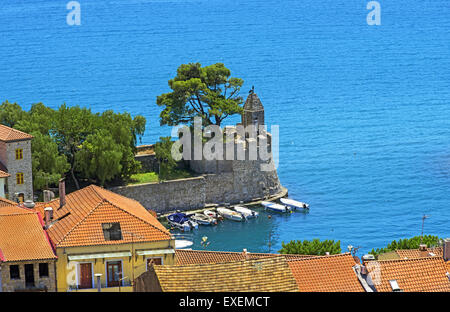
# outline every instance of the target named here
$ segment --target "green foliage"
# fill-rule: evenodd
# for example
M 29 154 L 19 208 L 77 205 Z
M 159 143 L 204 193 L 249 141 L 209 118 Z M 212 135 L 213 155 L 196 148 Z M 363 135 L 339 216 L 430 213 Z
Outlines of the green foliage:
M 58 153 L 58 146 L 52 139 L 50 136 L 41 134 L 41 132 L 30 132 L 34 137 L 32 143 L 32 161 L 33 183 L 34 189 L 42 189 L 47 188 L 51 185 L 56 185 L 63 174 L 69 170 L 70 166 L 65 156 Z
M 203 117 L 205 125 L 212 124 L 220 125 L 223 120 L 229 116 L 242 113 L 242 109 L 241 105 L 244 100 L 239 96 L 239 92 L 243 84 L 243 80 L 239 78 L 233 78 L 229 69 L 225 67 L 223 63 L 217 63 L 203 68 L 200 63 L 191 63 L 181 65 L 177 70 L 177 76 L 169 81 L 169 85 L 173 92 L 163 94 L 157 97 L 157 105 L 165 107 L 160 115 L 160 124 L 172 126 L 183 123 L 188 124 L 192 124 L 194 117 Z
M 171 150 L 173 143 L 171 140 L 171 137 L 160 137 L 160 141 L 155 144 L 155 156 L 159 163 L 159 179 L 164 180 L 168 179 L 171 174 L 176 168 L 177 164 L 175 160 L 173 159 L 171 154 Z
M 14 127 L 17 122 L 25 117 L 26 114 L 19 105 L 15 103 L 11 103 L 6 100 L 6 101 L 1 104 L 3 105 L 0 105 L 0 123 L 9 127 Z
M 337 254 L 341 253 L 340 241 L 335 242 L 334 240 L 327 240 L 321 241 L 318 239 L 314 239 L 311 241 L 306 240 L 302 241 L 299 240 L 295 241 L 291 241 L 286 244 L 282 241 L 282 248 L 278 253 L 285 254 L 293 254 L 316 255 L 325 255 L 327 251 L 331 254 Z
M 93 134 L 88 135 L 86 139 L 82 144 L 75 156 L 75 162 L 80 172 L 82 172 L 86 178 L 95 179 L 103 186 L 105 182 L 112 179 L 121 173 L 122 169 L 121 160 L 123 156 L 122 147 L 114 141 L 110 134 L 106 130 L 102 129 L 103 130 L 98 130 Z
M 407 239 L 401 239 L 398 241 L 395 240 L 388 244 L 387 247 L 383 248 L 372 249 L 369 253 L 375 256 L 377 256 L 380 254 L 401 249 L 418 249 L 421 242 L 421 236 L 417 236 Z M 426 244 L 429 247 L 433 247 L 439 245 L 441 239 L 437 236 L 428 235 L 424 235 L 423 238 L 422 244 Z
M 55 110 L 48 107 L 41 103 L 33 104 L 28 112 L 22 110 L 19 105 L 10 103 L 6 101 L 0 107 L 0 122 L 36 136 L 32 143 L 34 187 L 40 189 L 53 185 L 66 173 L 70 174 L 77 188 L 79 188 L 78 179 L 89 179 L 103 185 L 107 182 L 116 179 L 127 179 L 133 174 L 140 170 L 140 163 L 134 159 L 136 143 L 144 133 L 146 120 L 143 116 L 137 116 L 133 119 L 129 113 L 115 113 L 111 110 L 101 113 L 92 113 L 90 109 L 77 106 L 69 107 L 64 104 Z
M 131 175 L 130 179 L 129 184 L 141 184 L 146 183 L 157 182 L 158 180 L 158 174 L 155 172 L 147 172 L 145 173 L 139 173 Z

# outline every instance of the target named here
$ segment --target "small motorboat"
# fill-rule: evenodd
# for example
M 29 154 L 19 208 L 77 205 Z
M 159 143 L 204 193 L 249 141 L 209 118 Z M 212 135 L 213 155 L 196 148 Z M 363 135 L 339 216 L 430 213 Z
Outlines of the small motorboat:
M 309 209 L 309 204 L 308 204 L 291 199 L 287 198 L 281 198 L 280 201 L 285 205 L 290 207 L 294 209 Z
M 188 218 L 190 217 L 183 213 L 179 212 L 177 212 L 166 217 L 169 223 L 169 224 L 183 231 L 189 231 L 192 229 L 198 229 L 198 223 Z
M 204 209 L 203 214 L 209 217 L 211 217 L 217 220 L 223 220 L 223 217 L 221 215 L 214 211 L 210 210 L 205 210 Z
M 263 201 L 260 203 L 268 210 L 269 210 L 277 212 L 283 212 L 281 213 L 287 212 L 291 212 L 292 210 L 290 207 L 275 203 L 271 202 Z
M 196 222 L 201 225 L 210 225 L 217 224 L 217 220 L 211 216 L 205 215 L 206 214 L 195 213 L 194 215 L 190 216 L 190 219 Z
M 249 209 L 245 207 L 240 206 L 236 206 L 233 208 L 247 219 L 248 218 L 254 218 L 258 217 L 259 213 Z
M 225 208 L 217 208 L 217 212 L 222 216 L 225 218 L 235 221 L 243 221 L 244 217 L 239 212 L 235 211 Z

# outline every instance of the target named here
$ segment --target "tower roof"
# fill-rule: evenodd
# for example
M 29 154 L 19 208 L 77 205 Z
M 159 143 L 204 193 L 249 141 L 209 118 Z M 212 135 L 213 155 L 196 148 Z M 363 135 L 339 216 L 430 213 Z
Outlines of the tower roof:
M 9 142 L 20 141 L 25 140 L 29 140 L 33 138 L 34 137 L 30 135 L 21 131 L 8 127 L 4 125 L 0 124 L 0 141 Z
M 244 110 L 251 111 L 257 111 L 264 110 L 264 108 L 259 98 L 256 93 L 253 92 L 253 90 L 251 90 L 244 105 Z

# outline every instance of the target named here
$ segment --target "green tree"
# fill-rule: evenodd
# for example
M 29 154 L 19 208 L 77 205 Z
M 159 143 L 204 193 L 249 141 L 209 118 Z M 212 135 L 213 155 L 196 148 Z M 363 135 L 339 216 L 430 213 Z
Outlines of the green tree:
M 335 242 L 334 240 L 327 240 L 321 241 L 318 239 L 313 239 L 312 241 L 308 240 L 300 241 L 301 240 L 291 241 L 286 244 L 282 241 L 282 248 L 279 252 L 282 254 L 292 254 L 315 255 L 325 255 L 327 251 L 330 254 L 337 254 L 341 253 L 340 241 Z
M 31 109 L 26 113 L 27 117 L 23 116 L 21 120 L 18 121 L 14 127 L 18 129 L 27 133 L 38 132 L 43 135 L 49 135 L 54 127 L 55 116 L 56 114 L 55 110 L 45 106 L 43 103 L 37 103 L 32 105 Z
M 411 238 L 400 239 L 397 241 L 395 240 L 388 244 L 387 247 L 383 248 L 372 249 L 369 253 L 375 256 L 377 256 L 380 254 L 389 252 L 402 249 L 418 249 L 421 243 L 421 236 L 415 236 Z M 426 244 L 429 247 L 434 247 L 439 245 L 441 240 L 438 236 L 424 235 L 423 237 L 422 244 Z
M 233 78 L 229 69 L 225 67 L 223 63 L 217 63 L 203 68 L 200 63 L 191 63 L 181 65 L 177 70 L 177 76 L 168 82 L 172 92 L 163 94 L 157 97 L 157 105 L 165 107 L 160 115 L 160 121 L 161 125 L 165 125 L 174 126 L 182 123 L 187 124 L 192 124 L 194 117 L 202 117 L 205 125 L 211 124 L 220 125 L 225 118 L 232 115 L 242 113 L 243 109 L 241 105 L 244 99 L 238 95 L 243 84 L 243 80 L 239 78 Z
M 160 141 L 155 144 L 155 156 L 159 163 L 159 179 L 164 180 L 168 178 L 170 174 L 174 171 L 177 165 L 176 161 L 172 157 L 171 150 L 173 143 L 171 140 L 171 137 L 160 137 Z
M 76 167 L 77 163 L 75 160 L 75 156 L 81 147 L 82 143 L 84 142 L 89 134 L 93 133 L 93 115 L 89 109 L 78 107 L 80 106 L 68 107 L 63 103 L 56 112 L 55 119 L 55 125 L 51 133 L 55 140 L 61 153 L 66 156 L 70 164 L 70 168 L 69 170 L 73 181 L 77 189 L 80 188 L 78 180 L 75 173 L 77 169 Z
M 41 134 L 39 131 L 30 133 L 34 136 L 32 144 L 32 161 L 33 183 L 34 189 L 38 190 L 47 188 L 51 185 L 56 185 L 59 180 L 70 167 L 65 156 L 58 153 L 58 146 L 52 139 L 50 136 Z
M 98 130 L 93 134 L 88 135 L 75 155 L 75 162 L 78 169 L 84 176 L 91 179 L 95 179 L 103 186 L 105 183 L 120 175 L 122 168 L 121 162 L 122 156 L 122 147 L 114 141 L 111 135 L 106 130 L 102 129 L 103 130 Z
M 0 107 L 0 123 L 9 127 L 14 128 L 17 122 L 25 118 L 26 118 L 26 112 L 22 110 L 22 109 L 19 105 L 15 103 L 11 103 L 6 100 L 6 101 L 1 104 Z

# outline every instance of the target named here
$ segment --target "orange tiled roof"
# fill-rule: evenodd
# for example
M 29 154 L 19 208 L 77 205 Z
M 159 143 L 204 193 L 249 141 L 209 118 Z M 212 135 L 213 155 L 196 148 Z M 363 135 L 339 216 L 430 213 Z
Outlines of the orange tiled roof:
M 426 253 L 422 253 L 419 249 L 403 250 L 397 250 L 395 251 L 401 259 L 410 259 L 414 258 L 431 257 L 435 256 L 440 257 L 444 256 L 443 255 L 443 248 L 441 247 L 438 247 L 434 248 L 427 248 L 427 252 Z
M 237 261 L 249 259 L 258 259 L 262 258 L 280 256 L 280 254 L 260 253 L 252 253 L 248 252 L 246 256 L 243 252 L 208 251 L 202 250 L 188 250 L 178 249 L 175 251 L 176 259 L 176 264 L 179 265 L 197 264 L 206 263 L 216 263 Z M 310 258 L 316 256 L 306 255 L 282 255 L 287 259 Z
M 0 170 L 0 178 L 5 178 L 10 176 L 7 172 Z
M 30 135 L 21 131 L 0 124 L 0 141 L 9 142 L 14 141 L 18 141 L 31 139 L 34 138 Z
M 289 266 L 292 271 L 301 292 L 364 292 L 365 290 L 360 283 L 356 274 L 352 268 L 356 263 L 352 255 L 348 253 L 336 255 L 315 257 L 316 258 L 290 260 L 288 262 Z
M 187 292 L 250 292 L 254 291 L 263 292 L 287 292 L 298 291 L 297 285 L 284 256 L 276 256 L 274 257 L 219 263 L 184 265 L 153 265 L 150 271 L 154 271 L 163 292 L 176 292 L 180 291 Z
M 42 218 L 36 212 L 29 209 L 16 206 L 9 206 L 0 208 L 0 261 L 16 261 L 33 260 L 56 259 L 56 258 L 47 235 L 43 228 Z
M 17 205 L 17 203 L 9 200 L 5 198 L 1 197 L 0 198 L 0 208 L 3 207 L 13 205 Z
M 377 290 L 383 292 L 389 292 L 393 291 L 389 282 L 391 280 L 396 280 L 400 289 L 406 292 L 450 292 L 450 280 L 446 275 L 448 268 L 442 257 L 427 257 L 425 258 L 419 258 L 403 260 L 369 261 L 366 265 Z
M 120 244 L 132 242 L 136 242 L 168 240 L 171 236 L 168 230 L 150 213 L 137 201 L 122 196 L 94 185 L 82 189 L 66 195 L 66 205 L 59 209 L 59 198 L 47 203 L 40 203 L 34 209 L 43 212 L 44 207 L 52 207 L 54 212 L 53 215 L 53 220 L 61 219 L 59 221 L 55 221 L 47 230 L 56 247 L 83 246 L 111 244 Z M 108 223 L 111 222 L 120 222 L 123 240 L 107 241 L 103 237 L 102 223 Z M 136 234 L 133 238 L 130 233 Z

